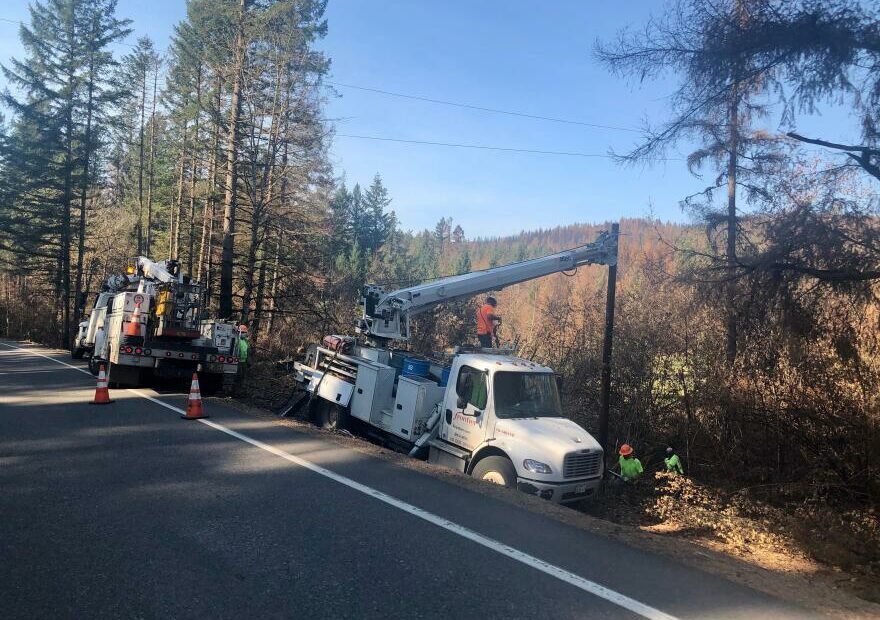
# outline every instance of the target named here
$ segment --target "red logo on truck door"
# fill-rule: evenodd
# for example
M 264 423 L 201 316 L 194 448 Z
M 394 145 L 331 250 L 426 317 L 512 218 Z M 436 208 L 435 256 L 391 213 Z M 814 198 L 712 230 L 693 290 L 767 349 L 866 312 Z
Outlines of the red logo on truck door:
M 474 416 L 466 416 L 461 412 L 457 412 L 454 417 L 454 422 L 461 422 L 468 425 L 473 426 L 477 426 L 477 422 Z

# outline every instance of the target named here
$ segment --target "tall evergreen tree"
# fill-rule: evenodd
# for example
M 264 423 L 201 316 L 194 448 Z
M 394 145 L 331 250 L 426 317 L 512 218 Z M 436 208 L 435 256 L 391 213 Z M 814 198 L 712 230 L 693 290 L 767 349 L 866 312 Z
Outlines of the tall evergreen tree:
M 117 63 L 108 48 L 110 44 L 126 36 L 129 32 L 128 21 L 115 18 L 116 0 L 89 0 L 84 3 L 82 22 L 84 26 L 85 50 L 84 67 L 82 77 L 84 91 L 81 95 L 81 114 L 84 118 L 80 151 L 79 221 L 77 229 L 78 246 L 76 256 L 74 297 L 75 301 L 73 323 L 78 325 L 82 311 L 84 258 L 87 220 L 86 216 L 89 191 L 97 180 L 96 155 L 113 121 L 112 115 L 125 93 L 124 85 L 113 79 Z
M 387 240 L 391 227 L 392 214 L 389 210 L 391 203 L 388 191 L 382 182 L 381 176 L 377 173 L 368 189 L 363 196 L 363 212 L 364 222 L 362 226 L 364 230 L 364 247 L 375 253 Z
M 147 214 L 146 201 L 145 175 L 147 174 L 148 127 L 149 115 L 148 110 L 154 105 L 148 99 L 151 89 L 151 75 L 158 62 L 158 55 L 151 39 L 140 36 L 133 51 L 123 58 L 120 74 L 120 79 L 130 88 L 125 107 L 125 120 L 128 124 L 123 135 L 135 136 L 136 150 L 131 153 L 129 169 L 134 177 L 137 223 L 137 254 L 146 252 L 146 239 L 150 233 L 144 234 L 144 218 L 151 220 L 151 214 Z

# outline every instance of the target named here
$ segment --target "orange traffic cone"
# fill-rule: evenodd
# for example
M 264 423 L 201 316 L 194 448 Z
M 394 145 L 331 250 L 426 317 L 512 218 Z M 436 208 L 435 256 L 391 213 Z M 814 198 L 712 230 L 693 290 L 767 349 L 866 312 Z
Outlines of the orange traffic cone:
M 114 402 L 109 396 L 108 383 L 105 370 L 105 367 L 102 363 L 99 368 L 99 372 L 94 400 L 89 403 L 97 405 L 102 404 L 109 404 Z
M 188 399 L 187 404 L 186 413 L 181 416 L 183 419 L 192 420 L 208 417 L 203 413 L 202 403 L 198 381 L 197 373 L 193 373 L 190 393 Z
M 125 329 L 124 335 L 130 337 L 141 337 L 140 322 L 140 303 L 136 303 L 134 310 Z

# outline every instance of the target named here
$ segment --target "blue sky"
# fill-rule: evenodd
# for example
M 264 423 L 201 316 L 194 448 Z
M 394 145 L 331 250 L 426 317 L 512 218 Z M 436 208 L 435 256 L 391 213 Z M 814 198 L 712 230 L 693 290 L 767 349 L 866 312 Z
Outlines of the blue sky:
M 616 3 L 567 0 L 545 3 L 499 1 L 330 0 L 327 13 L 330 33 L 321 44 L 333 61 L 329 81 L 530 114 L 638 129 L 647 118 L 656 123 L 666 116 L 666 99 L 676 86 L 668 77 L 639 86 L 612 77 L 590 57 L 594 39 L 611 37 L 622 27 L 642 24 L 650 13 L 663 10 L 660 0 Z M 404 228 L 430 228 L 441 216 L 452 217 L 470 237 L 516 233 L 522 230 L 650 215 L 669 220 L 686 220 L 677 202 L 706 184 L 688 173 L 683 161 L 670 161 L 650 167 L 622 167 L 607 158 L 513 153 L 364 140 L 337 135 L 330 150 L 336 173 L 352 183 L 368 184 L 376 172 L 382 175 Z M 338 134 L 606 155 L 610 149 L 625 151 L 638 140 L 639 134 L 495 114 L 397 98 L 336 86 L 336 95 L 328 89 L 327 117 L 335 119 Z M 184 16 L 184 0 L 119 0 L 119 15 L 133 19 L 135 31 L 128 41 L 147 33 L 164 49 L 173 25 Z M 838 139 L 856 138 L 855 123 L 839 110 L 828 110 L 822 118 L 799 118 L 798 128 Z M 0 61 L 21 53 L 15 24 L 0 21 Z M 27 2 L 16 0 L 4 2 L 0 18 L 27 20 Z M 671 158 L 681 157 L 681 152 L 669 152 Z

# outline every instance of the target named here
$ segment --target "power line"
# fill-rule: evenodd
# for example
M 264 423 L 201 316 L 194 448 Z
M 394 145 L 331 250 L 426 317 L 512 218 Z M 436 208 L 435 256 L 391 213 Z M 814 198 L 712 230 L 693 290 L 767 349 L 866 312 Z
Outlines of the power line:
M 376 136 L 370 136 L 338 133 L 334 136 L 349 138 L 411 144 L 475 149 L 497 151 L 550 155 L 581 157 L 592 158 L 603 158 L 612 159 L 612 155 L 604 154 L 562 151 L 554 151 L 531 149 L 455 143 L 436 142 L 432 141 L 402 139 Z
M 640 130 L 632 128 L 600 124 L 586 122 L 582 121 L 537 115 L 474 105 L 394 92 L 375 88 L 328 81 L 329 85 L 381 94 L 389 96 L 421 101 L 437 104 L 463 108 L 532 119 L 612 130 L 640 133 Z

